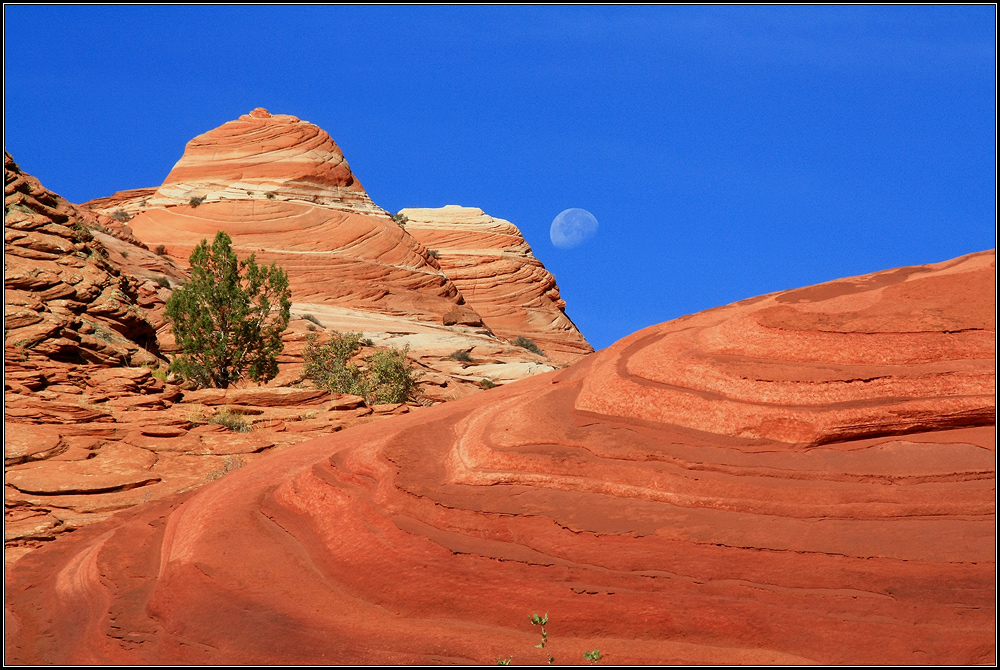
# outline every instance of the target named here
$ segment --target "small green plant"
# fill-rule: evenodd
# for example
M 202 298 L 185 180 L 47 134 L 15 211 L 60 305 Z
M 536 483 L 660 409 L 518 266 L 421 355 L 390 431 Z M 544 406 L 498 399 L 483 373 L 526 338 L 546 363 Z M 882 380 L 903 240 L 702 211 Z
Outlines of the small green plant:
M 506 666 L 511 664 L 513 657 L 514 656 L 510 655 L 506 658 L 496 657 L 496 665 L 502 665 Z
M 427 254 L 429 258 L 437 259 L 439 256 L 439 251 L 436 249 L 427 249 Z
M 484 389 L 490 389 L 494 388 L 498 386 L 495 382 L 487 378 L 483 378 L 480 382 L 480 386 Z
M 594 650 L 589 652 L 583 652 L 584 658 L 589 661 L 593 664 L 597 664 L 599 660 L 604 657 L 603 656 L 598 648 Z
M 170 280 L 165 276 L 157 276 L 152 279 L 157 285 L 163 288 L 170 288 Z
M 167 252 L 164 244 L 160 244 L 155 247 L 154 253 L 160 256 L 166 256 Z
M 223 426 L 233 432 L 250 432 L 253 428 L 243 415 L 227 407 L 216 413 L 211 419 L 209 423 Z
M 158 369 L 150 370 L 153 377 L 161 381 L 166 382 L 168 378 L 168 372 L 164 370 Z
M 277 194 L 273 191 L 268 191 L 270 192 L 265 192 L 265 197 L 270 200 L 275 198 Z
M 545 651 L 549 665 L 554 664 L 554 658 L 545 650 L 547 645 L 547 632 L 544 626 L 549 622 L 547 611 L 544 617 L 535 613 L 531 614 L 530 619 L 531 624 L 540 626 L 541 631 L 542 641 L 540 644 L 534 646 Z
M 341 333 L 334 331 L 329 336 L 326 342 L 321 344 L 315 334 L 306 334 L 306 347 L 304 353 L 304 374 L 311 379 L 319 387 L 334 392 L 361 395 L 361 369 L 352 363 L 351 359 L 361 348 L 361 333 Z
M 523 336 L 519 336 L 512 341 L 512 344 L 525 349 L 540 356 L 544 356 L 544 353 L 533 340 L 530 339 Z
M 207 196 L 193 196 L 189 199 L 189 203 L 192 208 L 195 208 L 204 202 Z
M 316 325 L 321 326 L 323 325 L 318 318 L 311 314 L 303 314 L 302 318 Z
M 129 251 L 125 250 L 123 250 L 122 249 L 121 254 L 124 258 L 128 258 L 130 254 Z
M 409 221 L 405 214 L 399 213 L 392 215 L 392 220 L 402 227 L 405 227 L 406 223 Z
M 111 213 L 110 217 L 120 222 L 125 223 L 131 220 L 133 216 L 127 212 L 121 209 L 118 209 Z
M 464 362 L 472 362 L 473 360 L 469 352 L 463 350 L 459 350 L 449 354 L 449 357 L 457 361 Z

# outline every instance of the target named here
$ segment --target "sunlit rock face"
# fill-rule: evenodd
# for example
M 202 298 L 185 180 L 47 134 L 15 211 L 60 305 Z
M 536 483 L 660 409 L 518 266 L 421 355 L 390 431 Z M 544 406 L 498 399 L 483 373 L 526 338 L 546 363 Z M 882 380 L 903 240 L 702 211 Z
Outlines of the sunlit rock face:
M 232 237 L 234 249 L 242 258 L 254 253 L 258 262 L 278 264 L 289 274 L 294 314 L 313 317 L 327 330 L 362 332 L 379 346 L 409 347 L 410 356 L 436 373 L 457 381 L 429 389 L 432 401 L 452 399 L 478 389 L 483 379 L 502 384 L 578 360 L 592 349 L 564 315 L 553 278 L 532 256 L 516 228 L 504 222 L 519 242 L 503 256 L 517 259 L 515 272 L 503 268 L 470 284 L 469 273 L 459 269 L 455 277 L 473 290 L 476 304 L 471 303 L 427 247 L 370 200 L 329 135 L 317 126 L 288 115 L 274 115 L 259 109 L 193 139 L 163 184 L 152 195 L 142 189 L 87 203 L 103 213 L 137 212 L 129 222 L 130 231 L 145 244 L 184 265 L 194 246 L 223 230 Z M 519 335 L 539 334 L 543 356 L 513 345 L 506 336 L 508 324 Z M 464 231 L 470 241 L 452 240 L 459 249 L 476 249 L 485 230 L 474 224 Z M 491 311 L 491 325 L 477 311 L 480 305 Z M 449 356 L 464 351 L 472 360 L 460 362 Z M 494 321 L 500 333 L 489 330 Z
M 202 239 L 211 240 L 219 230 L 229 233 L 239 254 L 255 253 L 258 262 L 277 263 L 288 272 L 295 303 L 330 303 L 385 314 L 405 315 L 418 320 L 437 322 L 460 301 L 458 292 L 440 270 L 429 263 L 422 248 L 370 200 L 329 135 L 318 127 L 288 115 L 271 115 L 261 108 L 192 139 L 180 160 L 140 214 L 129 223 L 135 235 L 150 247 L 163 245 L 169 255 L 184 260 Z
M 583 653 L 599 649 L 608 664 L 970 664 L 995 662 L 995 254 L 990 251 L 934 265 L 906 268 L 763 296 L 648 328 L 574 365 L 450 403 L 319 438 L 261 459 L 189 494 L 136 507 L 26 556 L 13 567 L 7 582 L 7 663 L 491 663 L 513 656 L 513 663 L 584 663 Z M 531 613 L 548 614 L 548 647 L 539 651 L 540 631 L 528 622 Z
M 481 315 L 486 325 L 496 334 L 511 340 L 521 336 L 533 341 L 556 363 L 571 363 L 593 350 L 565 313 L 566 303 L 561 298 L 554 278 L 535 257 L 517 227 L 510 222 L 492 217 L 477 208 L 447 206 L 442 208 L 409 208 L 399 211 L 406 219 L 406 231 L 434 252 L 438 265 L 462 293 L 467 303 Z

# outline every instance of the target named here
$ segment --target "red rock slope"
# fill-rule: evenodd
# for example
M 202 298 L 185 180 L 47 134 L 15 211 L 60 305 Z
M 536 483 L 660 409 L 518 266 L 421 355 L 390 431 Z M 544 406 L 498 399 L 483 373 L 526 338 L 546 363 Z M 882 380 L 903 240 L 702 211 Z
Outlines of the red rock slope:
M 514 224 L 485 214 L 481 209 L 455 206 L 440 208 L 409 208 L 399 211 L 406 219 L 406 231 L 434 252 L 439 266 L 461 292 L 470 307 L 476 310 L 494 333 L 510 340 L 522 336 L 536 342 L 549 358 L 558 363 L 571 363 L 594 350 L 565 313 L 565 302 L 561 298 L 554 278 L 532 254 L 529 246 Z
M 995 254 L 986 251 L 935 265 L 899 269 L 756 298 L 648 328 L 573 366 L 430 409 L 311 441 L 260 460 L 190 494 L 134 508 L 26 556 L 13 567 L 7 587 L 7 663 L 490 663 L 512 655 L 514 663 L 582 663 L 582 653 L 598 648 L 612 664 L 679 663 L 965 664 L 995 662 Z M 548 612 L 546 651 L 527 615 Z
M 256 253 L 258 262 L 275 262 L 288 271 L 294 299 L 297 303 L 328 303 L 375 313 L 399 315 L 437 323 L 460 302 L 457 289 L 439 270 L 427 261 L 424 249 L 372 202 L 352 174 L 339 148 L 323 129 L 288 115 L 273 115 L 259 109 L 197 137 L 189 142 L 184 154 L 143 211 L 128 223 L 135 235 L 149 247 L 163 245 L 170 256 L 185 260 L 194 246 L 222 229 L 232 236 L 238 253 Z

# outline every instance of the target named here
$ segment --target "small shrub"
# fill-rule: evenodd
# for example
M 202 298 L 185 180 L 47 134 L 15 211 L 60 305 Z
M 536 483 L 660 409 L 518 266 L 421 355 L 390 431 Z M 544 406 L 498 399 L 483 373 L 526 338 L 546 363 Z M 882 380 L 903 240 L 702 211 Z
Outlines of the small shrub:
M 498 386 L 495 382 L 487 378 L 483 378 L 480 382 L 480 386 L 484 389 L 489 389 L 494 388 Z
M 412 370 L 410 362 L 406 358 L 408 346 L 401 351 L 395 349 L 379 350 L 367 359 L 367 369 L 363 375 L 362 394 L 367 404 L 404 403 L 418 392 L 417 382 L 419 375 Z
M 401 213 L 397 213 L 391 217 L 393 221 L 397 223 L 401 227 L 405 227 L 409 220 L 405 215 Z
M 603 657 L 598 648 L 594 650 L 589 652 L 583 652 L 584 658 L 589 661 L 593 664 L 597 664 Z
M 72 225 L 74 239 L 80 243 L 87 243 L 93 240 L 93 236 L 89 229 L 83 224 L 78 221 Z
M 252 428 L 251 424 L 245 419 L 243 415 L 228 408 L 224 408 L 215 414 L 208 423 L 224 426 L 232 432 L 250 432 Z
M 465 362 L 472 362 L 473 360 L 469 352 L 463 350 L 459 350 L 449 354 L 449 357 L 456 361 Z
M 154 253 L 160 256 L 166 256 L 167 252 L 166 251 L 165 245 L 161 244 L 155 247 Z
M 319 326 L 323 325 L 318 319 L 318 318 L 311 314 L 305 314 L 301 317 L 310 322 Z
M 362 338 L 364 339 L 360 340 L 361 344 L 365 346 L 372 347 L 374 346 L 374 342 L 369 338 Z
M 326 343 L 321 344 L 315 334 L 307 334 L 304 354 L 305 374 L 319 387 L 334 392 L 363 396 L 367 405 L 404 402 L 419 392 L 417 385 L 419 374 L 414 371 L 406 358 L 407 348 L 402 351 L 391 349 L 378 350 L 366 359 L 364 368 L 352 363 L 351 358 L 357 354 L 365 342 L 370 344 L 370 340 L 362 340 L 361 333 L 346 333 L 332 332 Z
M 192 196 L 189 201 L 190 207 L 195 208 L 204 202 L 207 196 Z
M 111 213 L 110 217 L 119 221 L 119 222 L 126 223 L 131 220 L 133 216 L 124 210 L 118 209 Z
M 206 479 L 210 481 L 218 479 L 232 471 L 238 469 L 244 465 L 242 458 L 238 456 L 231 456 L 225 460 L 222 467 L 212 471 L 206 475 Z
M 512 344 L 525 349 L 540 356 L 544 356 L 544 353 L 533 340 L 530 339 L 523 336 L 519 336 L 512 341 Z
M 277 194 L 273 191 L 268 191 L 270 192 L 265 192 L 265 197 L 270 200 L 271 199 L 275 199 L 275 198 Z
M 428 249 L 427 254 L 429 258 L 437 259 L 439 256 L 439 251 L 435 249 Z
M 168 378 L 168 372 L 164 370 L 158 369 L 150 370 L 153 377 L 161 381 L 166 382 Z
M 319 387 L 334 392 L 362 395 L 360 382 L 362 374 L 360 368 L 349 361 L 361 348 L 361 333 L 340 333 L 335 331 L 331 333 L 326 343 L 320 344 L 316 335 L 310 334 L 306 335 L 306 348 L 304 352 L 305 367 L 303 372 Z
M 129 251 L 125 250 L 123 250 L 122 249 L 121 254 L 124 258 L 128 258 L 130 254 L 129 255 Z
M 170 280 L 165 276 L 157 276 L 152 279 L 157 285 L 163 288 L 170 288 Z

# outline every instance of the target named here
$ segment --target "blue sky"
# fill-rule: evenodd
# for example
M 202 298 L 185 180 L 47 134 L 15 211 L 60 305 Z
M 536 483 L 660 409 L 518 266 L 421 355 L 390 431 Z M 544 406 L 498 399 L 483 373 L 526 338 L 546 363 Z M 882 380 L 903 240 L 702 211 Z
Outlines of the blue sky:
M 570 315 L 597 349 L 648 325 L 759 294 L 905 265 L 935 262 L 995 246 L 995 9 L 992 5 L 883 7 L 868 6 L 414 7 L 9 6 L 4 7 L 4 143 L 17 162 L 49 188 L 77 203 L 127 188 L 158 185 L 181 155 L 188 139 L 260 106 L 315 122 L 332 134 L 373 200 L 387 210 L 461 203 L 513 221 L 557 279 Z M 550 221 L 566 208 L 586 208 L 601 222 L 597 235 L 575 250 L 556 249 L 548 239 Z

